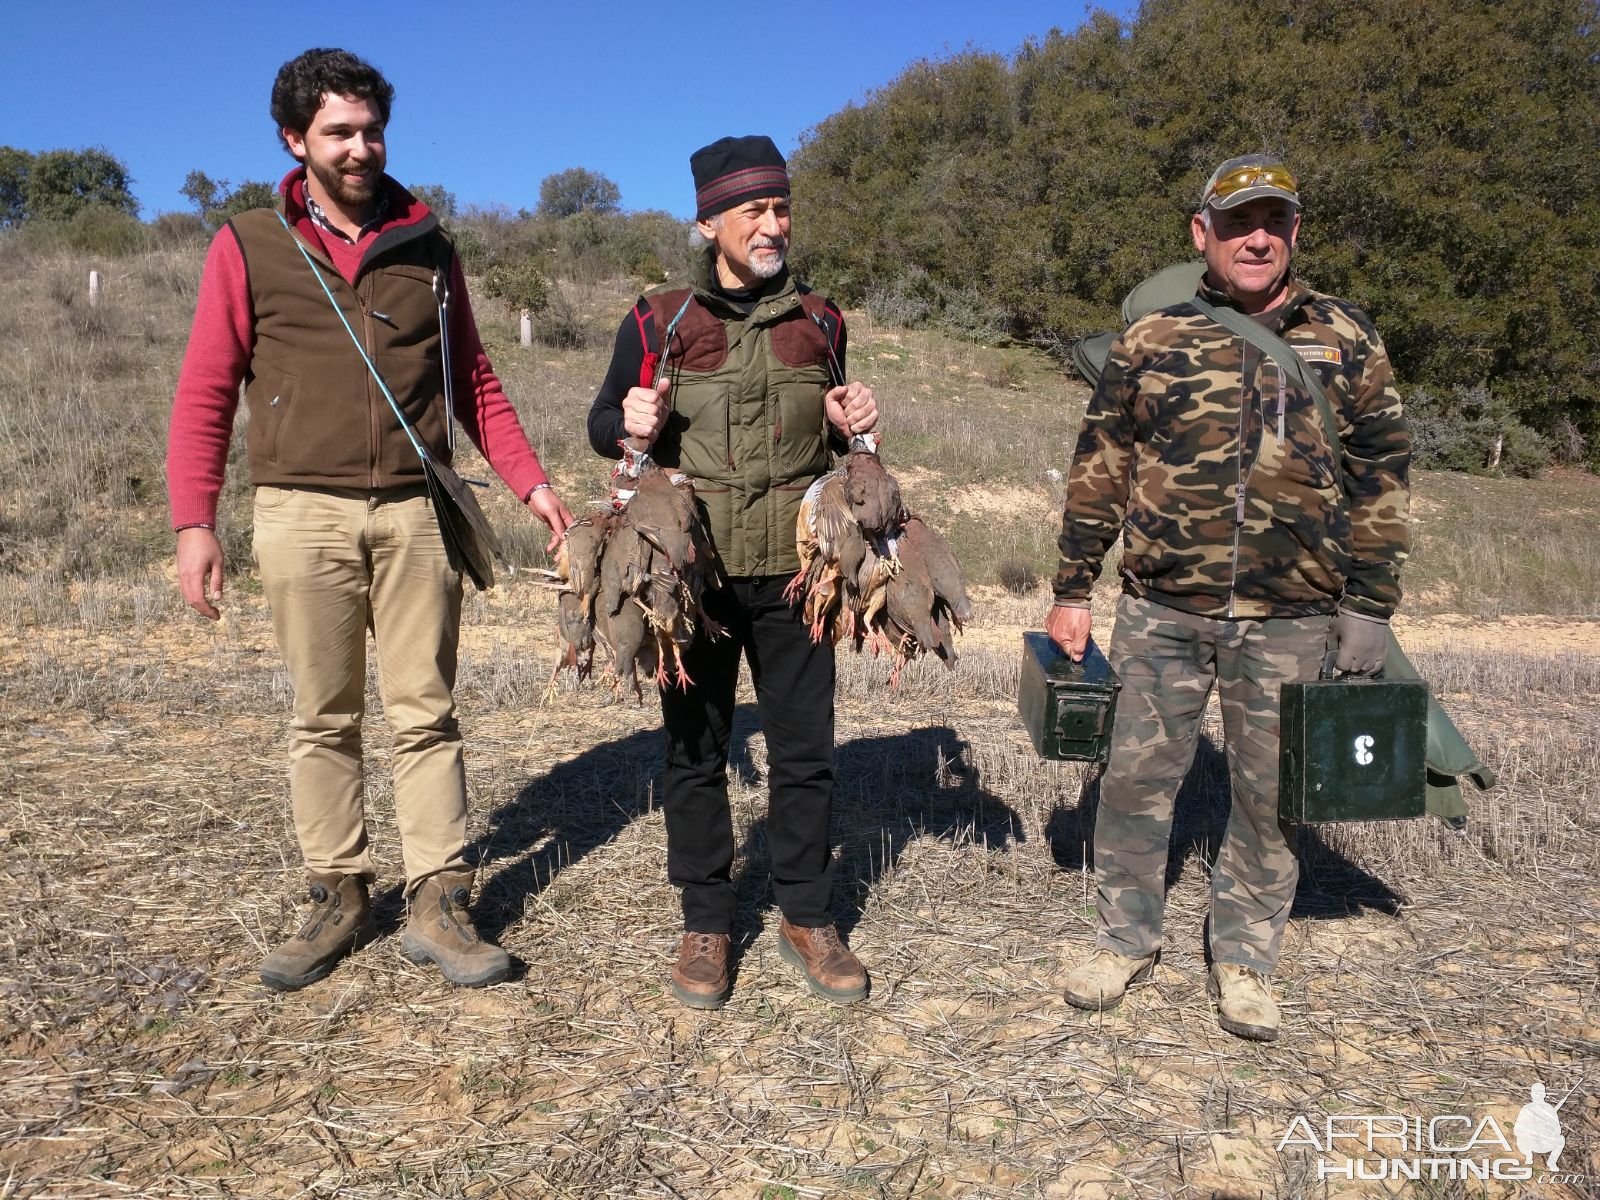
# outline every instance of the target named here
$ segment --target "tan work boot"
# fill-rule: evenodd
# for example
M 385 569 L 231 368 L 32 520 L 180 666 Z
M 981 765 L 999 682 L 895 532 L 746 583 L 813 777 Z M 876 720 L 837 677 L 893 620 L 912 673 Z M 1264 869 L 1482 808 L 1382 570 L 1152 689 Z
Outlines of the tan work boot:
M 279 991 L 297 990 L 325 977 L 370 929 L 371 906 L 366 880 L 356 875 L 311 872 L 309 876 L 309 898 L 314 906 L 309 916 L 293 936 L 266 956 L 260 968 L 260 978 L 265 985 Z
M 725 1003 L 731 991 L 729 964 L 731 936 L 724 933 L 685 932 L 682 937 L 679 955 L 670 975 L 672 991 L 683 1004 L 696 1009 L 717 1009 Z
M 1278 1037 L 1280 1021 L 1279 1009 L 1272 998 L 1268 976 L 1250 967 L 1231 963 L 1214 963 L 1211 969 L 1208 992 L 1217 1005 L 1219 1025 L 1228 1032 L 1245 1039 L 1260 1041 L 1273 1041 Z
M 1064 998 L 1075 1007 L 1092 1011 L 1103 1011 L 1115 1008 L 1122 1000 L 1129 986 L 1148 977 L 1156 962 L 1156 954 L 1135 958 L 1127 957 L 1101 946 L 1068 975 L 1064 990 Z
M 442 872 L 424 879 L 411 897 L 409 917 L 401 939 L 401 954 L 415 964 L 436 963 L 447 980 L 460 986 L 479 987 L 503 981 L 512 971 L 512 960 L 503 949 L 480 938 L 467 912 L 473 872 Z
M 811 928 L 792 925 L 786 918 L 780 920 L 778 946 L 781 959 L 803 970 L 812 992 L 836 1003 L 851 1003 L 863 999 L 868 993 L 869 982 L 867 972 L 858 958 L 843 944 L 834 925 Z

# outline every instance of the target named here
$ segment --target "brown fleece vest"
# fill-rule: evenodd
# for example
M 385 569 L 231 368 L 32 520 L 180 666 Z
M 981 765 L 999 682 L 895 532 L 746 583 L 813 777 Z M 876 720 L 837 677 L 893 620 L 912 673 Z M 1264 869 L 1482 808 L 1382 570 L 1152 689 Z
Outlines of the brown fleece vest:
M 344 280 L 323 252 L 286 231 L 273 209 L 244 212 L 229 222 L 244 258 L 254 316 L 254 345 L 246 379 L 248 461 L 253 485 L 383 488 L 422 481 L 421 461 L 296 244 L 305 244 L 319 274 L 429 452 L 447 461 L 440 330 L 433 284 L 435 270 L 449 270 L 452 249 L 431 215 L 414 225 L 383 231 L 367 250 L 354 286 Z

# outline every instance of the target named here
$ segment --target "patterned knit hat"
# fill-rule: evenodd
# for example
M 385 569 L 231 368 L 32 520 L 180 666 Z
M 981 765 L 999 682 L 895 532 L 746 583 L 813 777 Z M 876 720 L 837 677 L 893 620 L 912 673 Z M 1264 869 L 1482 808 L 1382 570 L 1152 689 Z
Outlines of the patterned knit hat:
M 725 137 L 694 152 L 690 162 L 696 188 L 697 220 L 704 220 L 753 199 L 790 195 L 790 183 L 785 160 L 770 137 L 754 135 L 741 137 Z

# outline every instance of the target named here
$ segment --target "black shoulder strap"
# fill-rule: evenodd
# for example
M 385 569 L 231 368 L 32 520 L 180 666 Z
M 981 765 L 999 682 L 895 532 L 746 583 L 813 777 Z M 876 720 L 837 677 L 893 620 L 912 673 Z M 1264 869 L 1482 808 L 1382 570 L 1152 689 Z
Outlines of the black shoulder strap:
M 1334 474 L 1343 490 L 1342 448 L 1338 424 L 1330 402 L 1315 376 L 1296 352 L 1283 340 L 1247 315 L 1234 309 L 1216 306 L 1198 294 L 1190 301 L 1200 312 L 1253 345 L 1270 358 L 1312 396 L 1324 426 L 1333 455 Z
M 837 350 L 843 318 L 841 310 L 827 297 L 817 296 L 821 310 L 820 314 L 805 306 L 802 298 L 802 308 L 824 334 L 828 371 L 832 386 L 845 386 L 846 381 L 842 363 L 838 359 Z M 816 294 L 803 285 L 798 285 L 803 296 Z

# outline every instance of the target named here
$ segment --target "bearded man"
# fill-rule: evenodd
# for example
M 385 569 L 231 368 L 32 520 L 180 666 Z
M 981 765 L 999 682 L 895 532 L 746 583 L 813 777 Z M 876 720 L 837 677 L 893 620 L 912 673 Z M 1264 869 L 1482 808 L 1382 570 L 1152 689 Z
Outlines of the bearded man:
M 374 639 L 385 716 L 393 733 L 394 804 L 402 841 L 409 911 L 401 952 L 414 961 L 435 963 L 450 982 L 477 987 L 507 978 L 512 964 L 503 949 L 479 939 L 466 909 L 475 870 L 467 855 L 467 793 L 454 697 L 463 583 L 447 557 L 408 424 L 437 461 L 451 461 L 444 372 L 452 373 L 457 417 L 493 469 L 553 534 L 550 548 L 572 518 L 552 488 L 481 346 L 458 259 L 433 213 L 386 174 L 386 132 L 394 90 L 375 68 L 343 50 L 313 49 L 283 65 L 272 87 L 271 115 L 282 145 L 298 162 L 281 182 L 279 207 L 242 213 L 222 227 L 209 249 L 170 423 L 167 471 L 181 594 L 199 614 L 216 621 L 225 567 L 215 519 L 241 383 L 247 388 L 249 474 L 255 489 L 252 548 L 294 692 L 288 779 L 295 829 L 308 872 L 311 911 L 299 931 L 270 953 L 259 970 L 264 984 L 294 990 L 326 976 L 368 930 L 374 874 L 363 804 L 362 730 L 367 633 Z M 406 420 L 403 424 L 374 376 L 380 374 Z
M 705 243 L 689 288 L 661 288 L 643 297 L 621 324 L 610 369 L 589 413 L 588 432 L 596 452 L 617 459 L 625 441 L 646 448 L 658 464 L 691 477 L 725 582 L 705 598 L 706 614 L 727 632 L 712 638 L 703 627 L 684 660 L 692 685 L 660 688 L 667 745 L 663 787 L 670 882 L 681 890 L 684 929 L 670 983 L 680 1002 L 695 1008 L 719 1008 L 730 996 L 730 946 L 736 899 L 730 875 L 734 846 L 727 786 L 727 761 L 741 654 L 748 659 L 767 745 L 769 802 L 766 826 L 773 890 L 780 912 L 778 953 L 803 972 L 812 991 L 839 1004 L 866 996 L 868 973 L 839 937 L 830 906 L 835 861 L 831 848 L 835 665 L 832 645 L 813 643 L 798 608 L 784 599 L 785 584 L 797 572 L 796 515 L 807 490 L 858 437 L 873 432 L 879 417 L 870 387 L 843 379 L 847 332 L 839 309 L 793 278 L 786 265 L 792 214 L 787 164 L 770 137 L 723 137 L 689 158 L 696 189 L 696 230 Z

